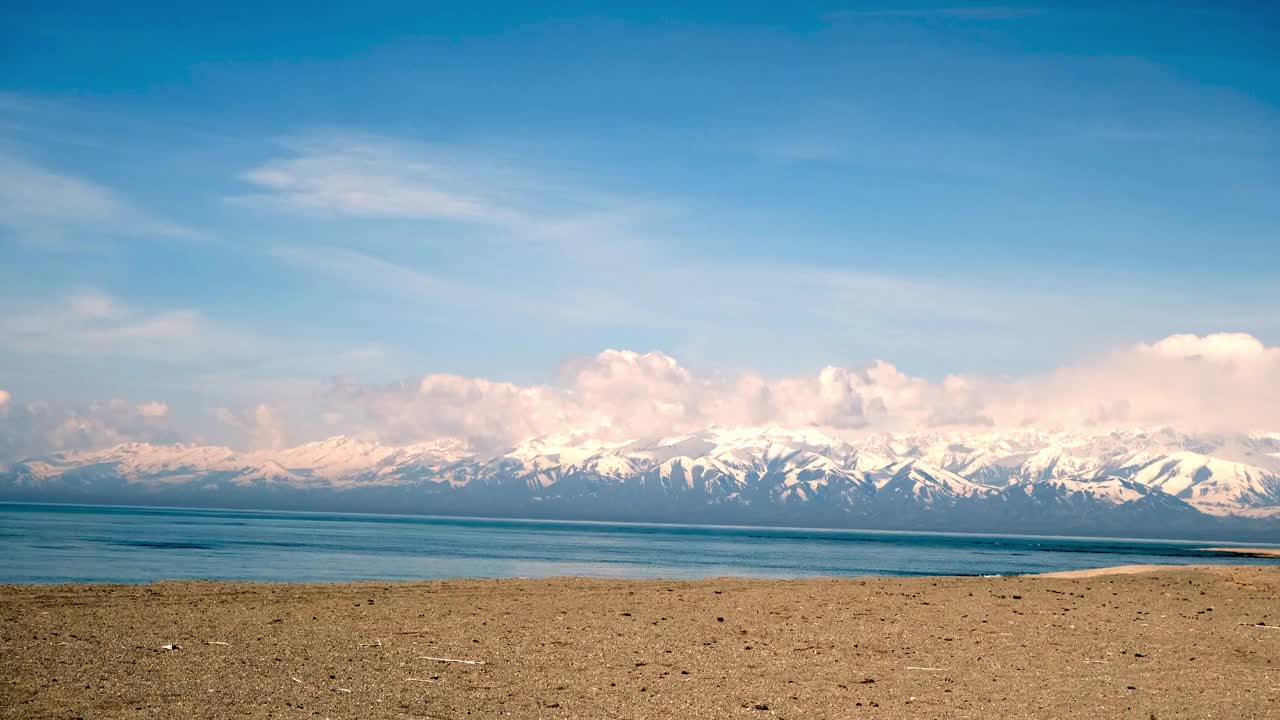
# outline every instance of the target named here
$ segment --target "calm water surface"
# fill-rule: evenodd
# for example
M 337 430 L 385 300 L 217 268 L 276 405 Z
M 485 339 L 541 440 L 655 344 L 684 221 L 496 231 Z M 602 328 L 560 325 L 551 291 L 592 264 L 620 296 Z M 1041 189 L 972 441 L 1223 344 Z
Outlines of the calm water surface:
M 0 504 L 0 582 L 142 582 L 163 579 L 208 579 L 285 581 L 401 580 L 468 577 L 487 578 L 573 575 L 624 578 L 690 578 L 731 575 L 765 577 L 1031 573 L 1137 563 L 1267 563 L 1272 561 L 1214 556 L 1198 551 L 1205 543 L 1178 541 L 633 524 L 186 509 Z

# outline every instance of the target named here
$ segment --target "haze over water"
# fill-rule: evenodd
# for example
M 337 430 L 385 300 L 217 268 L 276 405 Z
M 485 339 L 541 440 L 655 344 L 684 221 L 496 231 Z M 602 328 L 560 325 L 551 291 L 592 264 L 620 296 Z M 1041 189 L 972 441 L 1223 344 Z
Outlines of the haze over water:
M 624 578 L 775 577 L 899 575 L 973 575 L 1034 573 L 1128 564 L 1265 563 L 1269 561 L 1212 555 L 1199 550 L 1210 543 L 1179 541 L 637 524 L 152 508 L 0 504 L 0 540 L 8 550 L 0 559 L 0 582 L 39 583 L 82 582 L 143 582 L 166 579 L 206 579 L 291 582 L 569 576 Z

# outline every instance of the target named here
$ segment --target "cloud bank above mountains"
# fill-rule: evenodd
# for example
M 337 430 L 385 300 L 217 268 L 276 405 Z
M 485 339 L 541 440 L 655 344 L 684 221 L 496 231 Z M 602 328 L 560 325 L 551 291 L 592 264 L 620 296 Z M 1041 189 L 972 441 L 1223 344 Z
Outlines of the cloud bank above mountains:
M 384 386 L 339 379 L 301 399 L 265 398 L 250 407 L 207 409 L 234 447 L 273 448 L 346 433 L 391 443 L 408 443 L 443 437 L 463 438 L 479 447 L 499 448 L 538 435 L 578 432 L 604 441 L 670 435 L 717 425 L 774 425 L 818 428 L 851 438 L 872 431 L 962 430 L 978 428 L 1091 428 L 1171 426 L 1186 432 L 1274 431 L 1280 427 L 1280 348 L 1269 347 L 1249 334 L 1224 333 L 1201 336 L 1179 335 L 1123 348 L 1034 377 L 1012 378 L 952 375 L 937 379 L 910 376 L 884 360 L 860 367 L 826 367 L 811 376 L 769 377 L 750 371 L 699 375 L 665 353 L 611 350 L 565 362 L 551 382 L 527 385 L 452 374 L 431 374 Z M 8 459 L 51 451 L 102 446 L 128 440 L 167 441 L 209 441 L 199 434 L 184 431 L 162 399 L 136 405 L 113 399 L 64 413 L 0 390 L 0 435 L 6 439 L 2 450 Z
M 0 462 L 14 460 L 54 451 L 87 449 L 108 446 L 124 442 L 139 441 L 162 443 L 179 441 L 185 438 L 174 426 L 166 402 L 153 401 L 135 405 L 119 399 L 91 403 L 85 407 L 68 410 L 56 409 L 41 401 L 21 401 L 8 391 L 0 390 Z
M 607 350 L 591 358 L 566 363 L 555 384 L 523 386 L 455 375 L 431 374 L 416 382 L 381 387 L 339 383 L 327 394 L 328 413 L 358 413 L 383 440 L 406 441 L 427 437 L 456 436 L 482 443 L 509 444 L 534 435 L 578 431 L 609 439 L 656 436 L 718 425 L 814 426 L 846 434 L 869 430 L 907 431 L 923 428 L 1173 426 L 1184 430 L 1224 432 L 1271 430 L 1280 426 L 1280 348 L 1267 347 L 1249 334 L 1175 335 L 1151 344 L 1139 344 L 1033 378 L 997 378 L 953 375 L 937 380 L 909 376 L 885 360 L 855 368 L 828 366 L 811 376 L 770 378 L 749 371 L 723 375 L 699 376 L 665 353 Z

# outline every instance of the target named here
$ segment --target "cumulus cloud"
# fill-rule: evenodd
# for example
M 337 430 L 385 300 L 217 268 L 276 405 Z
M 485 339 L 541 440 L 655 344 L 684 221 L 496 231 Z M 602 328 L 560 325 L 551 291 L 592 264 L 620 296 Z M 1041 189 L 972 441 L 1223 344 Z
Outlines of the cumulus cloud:
M 1249 334 L 1220 333 L 1205 335 L 1174 335 L 1154 343 L 1135 345 L 1090 362 L 1059 369 L 1045 377 L 1020 382 L 980 383 L 977 389 L 998 423 L 1030 425 L 1053 423 L 1069 426 L 1170 425 L 1187 430 L 1229 431 L 1274 430 L 1280 427 L 1280 348 L 1268 346 Z
M 285 446 L 288 437 L 283 420 L 277 410 L 265 403 L 260 403 L 246 410 L 238 412 L 227 408 L 216 408 L 214 415 L 218 422 L 236 431 L 241 435 L 242 443 L 252 449 L 278 449 Z
M 107 447 L 126 442 L 174 442 L 180 437 L 169 421 L 167 404 L 159 402 L 136 404 L 120 399 L 97 401 L 81 407 L 55 408 L 44 402 L 17 402 L 6 392 L 0 391 L 0 463 L 57 452 Z
M 142 417 L 151 418 L 161 418 L 167 416 L 169 412 L 169 408 L 167 404 L 159 401 L 154 401 L 137 405 L 137 411 Z
M 954 375 L 933 379 L 914 376 L 883 360 L 859 367 L 828 366 L 810 375 L 771 378 L 754 372 L 719 374 L 696 373 L 666 353 L 611 350 L 567 361 L 547 383 L 523 384 L 452 374 L 431 374 L 387 385 L 369 385 L 342 378 L 311 399 L 279 398 L 238 409 L 218 408 L 213 415 L 236 446 L 267 450 L 343 432 L 397 444 L 447 437 L 464 439 L 483 449 L 499 449 L 539 435 L 574 433 L 605 440 L 661 437 L 721 425 L 814 427 L 848 438 L 874 431 L 962 430 L 999 428 L 1092 429 L 1170 426 L 1186 432 L 1239 432 L 1280 430 L 1280 350 L 1244 334 L 1176 335 L 1156 342 L 1136 344 L 1034 377 L 1008 378 Z M 66 449 L 161 437 L 168 431 L 169 407 L 157 401 L 133 405 L 119 401 L 95 404 L 82 411 L 59 415 L 33 404 L 19 406 L 0 393 L 0 418 L 8 447 Z
M 463 437 L 482 445 L 503 445 L 546 433 L 587 432 L 606 440 L 679 433 L 713 424 L 810 426 L 850 435 L 876 430 L 967 429 L 999 427 L 1093 428 L 1170 425 L 1188 431 L 1247 431 L 1280 429 L 1280 351 L 1246 334 L 1176 335 L 1152 344 L 1139 344 L 1039 376 L 1017 379 L 954 375 L 938 379 L 917 378 L 882 360 L 863 367 L 826 367 L 811 376 L 769 378 L 749 371 L 729 376 L 696 374 L 665 353 L 612 350 L 566 363 L 554 383 L 522 385 L 457 375 L 431 374 L 414 381 L 381 387 L 338 382 L 325 398 L 326 412 L 357 420 L 363 429 L 387 441 L 402 442 L 441 436 Z
M 1203 358 L 1221 362 L 1244 361 L 1242 362 L 1263 361 L 1269 357 L 1273 362 L 1280 349 L 1268 349 L 1260 340 L 1246 333 L 1218 333 L 1205 336 L 1190 334 L 1182 334 L 1170 336 L 1153 344 L 1142 344 L 1136 347 L 1139 351 L 1164 357 L 1190 359 Z

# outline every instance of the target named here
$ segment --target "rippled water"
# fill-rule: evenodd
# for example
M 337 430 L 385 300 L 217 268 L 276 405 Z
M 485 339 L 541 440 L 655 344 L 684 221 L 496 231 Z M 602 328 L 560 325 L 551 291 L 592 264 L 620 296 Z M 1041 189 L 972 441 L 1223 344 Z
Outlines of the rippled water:
M 1210 555 L 1199 550 L 1207 543 L 1179 541 L 606 523 L 186 509 L 0 504 L 0 582 L 136 582 L 182 578 L 277 581 L 399 580 L 467 577 L 482 578 L 575 575 L 624 578 L 688 578 L 731 575 L 769 577 L 1031 573 L 1137 563 L 1266 563 L 1271 561 Z

